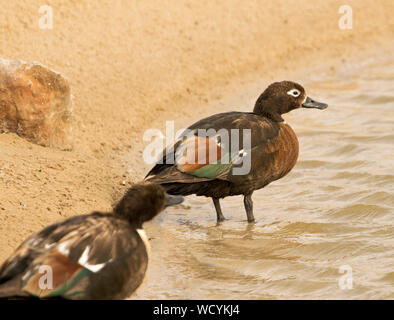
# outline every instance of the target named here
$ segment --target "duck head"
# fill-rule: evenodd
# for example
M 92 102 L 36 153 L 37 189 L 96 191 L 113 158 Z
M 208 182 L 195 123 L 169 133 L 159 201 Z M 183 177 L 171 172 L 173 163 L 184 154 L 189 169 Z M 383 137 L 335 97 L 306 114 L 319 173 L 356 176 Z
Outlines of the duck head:
M 132 186 L 126 193 L 116 206 L 114 210 L 114 213 L 126 218 L 129 222 L 139 228 L 141 228 L 143 223 L 152 219 L 165 208 L 168 206 L 175 205 L 183 202 L 183 196 L 175 196 L 167 194 L 162 186 L 152 183 L 140 183 Z
M 306 108 L 326 109 L 328 105 L 314 100 L 307 96 L 304 88 L 300 84 L 289 81 L 283 81 L 281 82 L 275 82 L 268 86 L 265 91 L 261 94 L 257 100 L 253 111 L 254 113 L 263 115 L 277 122 L 281 122 L 285 120 L 280 116 L 295 109 L 303 107 Z

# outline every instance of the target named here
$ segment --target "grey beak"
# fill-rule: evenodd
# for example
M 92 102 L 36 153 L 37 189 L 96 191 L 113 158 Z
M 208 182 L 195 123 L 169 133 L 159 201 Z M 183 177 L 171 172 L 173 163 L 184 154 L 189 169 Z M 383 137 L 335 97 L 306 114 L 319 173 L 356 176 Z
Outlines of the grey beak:
M 302 105 L 302 107 L 307 108 L 311 108 L 324 109 L 328 107 L 328 105 L 324 103 L 318 102 L 308 97 L 307 97 L 305 101 Z
M 183 202 L 184 200 L 183 196 L 177 195 L 172 195 L 166 194 L 166 202 L 165 207 L 166 207 L 179 204 Z

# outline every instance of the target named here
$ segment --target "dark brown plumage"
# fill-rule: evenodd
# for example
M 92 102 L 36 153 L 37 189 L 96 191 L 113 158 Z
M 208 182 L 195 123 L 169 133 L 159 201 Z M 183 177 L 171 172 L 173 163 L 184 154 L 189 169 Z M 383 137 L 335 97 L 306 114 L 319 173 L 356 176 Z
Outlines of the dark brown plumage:
M 143 281 L 148 262 L 148 244 L 146 236 L 142 228 L 143 223 L 153 218 L 168 205 L 180 203 L 183 197 L 168 196 L 161 186 L 150 183 L 145 183 L 132 186 L 116 207 L 112 213 L 94 212 L 88 215 L 76 216 L 51 225 L 31 236 L 19 246 L 12 256 L 0 267 L 0 298 L 48 298 L 83 299 L 122 299 L 134 292 Z
M 294 132 L 289 125 L 285 123 L 281 115 L 299 107 L 325 109 L 327 105 L 313 100 L 306 96 L 304 88 L 299 84 L 289 81 L 272 83 L 258 98 L 252 113 L 232 112 L 217 114 L 201 120 L 190 126 L 187 131 L 193 135 L 184 135 L 171 146 L 163 151 L 163 161 L 155 165 L 146 176 L 146 180 L 161 184 L 169 194 L 206 196 L 212 198 L 215 206 L 218 221 L 224 220 L 219 201 L 220 198 L 236 195 L 244 195 L 244 203 L 248 221 L 254 222 L 252 196 L 253 191 L 263 188 L 271 182 L 283 177 L 293 168 L 297 160 L 299 149 L 298 140 Z M 219 152 L 226 147 L 216 135 L 208 135 L 208 139 L 211 145 L 207 146 L 206 137 L 199 136 L 198 129 L 214 129 L 215 133 L 223 129 L 228 132 L 229 139 L 227 151 Z M 250 171 L 244 174 L 234 174 L 234 169 L 241 167 L 246 160 L 250 160 Z M 209 161 L 209 152 L 213 153 L 216 148 L 217 154 L 214 162 Z M 240 146 L 237 152 L 228 151 L 234 142 Z M 204 163 L 196 163 L 197 154 L 203 154 Z M 244 136 L 249 134 L 250 146 L 244 146 Z M 239 137 L 232 137 L 230 132 L 236 128 L 239 132 Z M 175 158 L 175 163 L 170 163 L 166 160 Z M 242 131 L 250 128 L 250 133 Z M 192 156 L 187 155 L 192 149 Z

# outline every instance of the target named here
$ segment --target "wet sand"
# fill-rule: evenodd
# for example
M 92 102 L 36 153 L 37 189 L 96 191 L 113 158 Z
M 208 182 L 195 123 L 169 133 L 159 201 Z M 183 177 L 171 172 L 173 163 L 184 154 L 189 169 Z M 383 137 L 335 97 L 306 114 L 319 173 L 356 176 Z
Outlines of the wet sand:
M 289 79 L 306 81 L 317 74 L 297 76 L 297 72 L 323 65 L 333 72 L 339 72 L 350 63 L 391 50 L 394 28 L 391 17 L 394 7 L 393 1 L 347 1 L 353 7 L 354 21 L 352 30 L 339 30 L 338 25 L 340 1 L 266 1 L 263 7 L 260 1 L 233 1 L 223 4 L 219 1 L 201 1 L 190 4 L 177 1 L 157 2 L 132 2 L 108 1 L 99 3 L 71 1 L 64 3 L 48 1 L 54 10 L 54 30 L 39 30 L 38 23 L 40 1 L 1 1 L 0 26 L 0 57 L 38 61 L 61 73 L 69 79 L 74 97 L 75 119 L 73 152 L 66 152 L 40 147 L 27 142 L 13 134 L 0 134 L 0 185 L 0 261 L 6 258 L 25 237 L 46 225 L 62 218 L 94 210 L 109 210 L 130 183 L 141 179 L 150 166 L 142 161 L 141 153 L 146 143 L 142 139 L 143 132 L 150 127 L 164 129 L 164 119 L 176 120 L 176 126 L 182 127 L 208 114 L 233 109 L 235 102 L 242 101 L 246 107 L 253 105 L 252 96 L 244 93 L 251 86 L 263 89 L 273 80 Z M 238 101 L 233 100 L 239 91 Z

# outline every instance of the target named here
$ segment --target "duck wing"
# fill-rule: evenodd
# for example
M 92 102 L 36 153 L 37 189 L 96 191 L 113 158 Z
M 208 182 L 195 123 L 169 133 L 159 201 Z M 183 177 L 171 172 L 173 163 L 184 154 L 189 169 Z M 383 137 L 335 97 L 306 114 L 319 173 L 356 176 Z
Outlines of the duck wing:
M 57 297 L 73 299 L 89 296 L 92 286 L 92 280 L 98 280 L 97 276 L 113 265 L 124 263 L 126 258 L 142 244 L 142 240 L 136 237 L 131 237 L 130 232 L 136 232 L 131 229 L 127 222 L 103 213 L 94 213 L 87 216 L 77 216 L 60 223 L 54 224 L 33 235 L 20 245 L 15 252 L 0 268 L 0 297 L 21 296 L 30 296 L 42 298 L 50 298 Z M 112 291 L 120 288 L 119 281 L 113 283 Z M 107 281 L 112 275 L 106 275 Z
M 215 115 L 201 120 L 189 127 L 174 144 L 164 150 L 161 157 L 162 161 L 154 166 L 146 176 L 147 180 L 158 183 L 169 183 L 176 182 L 191 183 L 212 180 L 216 179 L 230 181 L 233 168 L 242 166 L 242 162 L 245 156 L 250 156 L 253 149 L 263 147 L 272 139 L 278 135 L 279 125 L 265 118 L 252 113 L 230 112 Z M 200 130 L 205 130 L 202 136 Z

